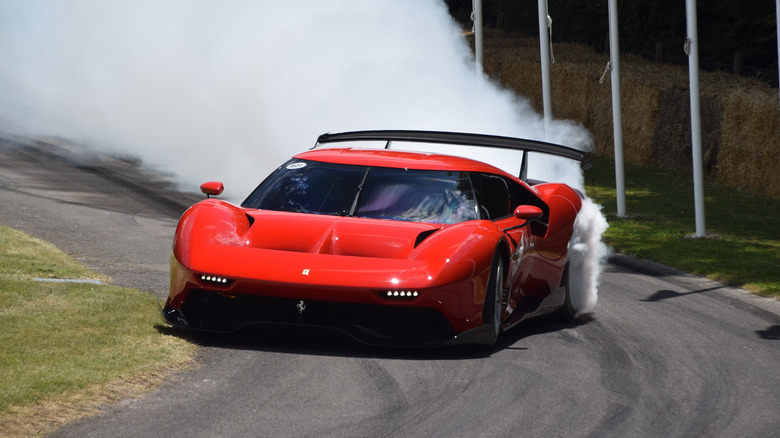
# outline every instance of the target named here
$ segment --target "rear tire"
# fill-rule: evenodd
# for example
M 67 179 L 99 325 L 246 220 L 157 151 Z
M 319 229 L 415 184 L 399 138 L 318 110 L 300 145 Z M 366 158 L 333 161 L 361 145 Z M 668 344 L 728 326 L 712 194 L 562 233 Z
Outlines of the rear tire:
M 569 266 L 568 261 L 565 265 L 561 281 L 561 287 L 565 287 L 565 297 L 564 302 L 558 313 L 559 320 L 564 323 L 569 323 L 576 317 L 576 311 L 573 307 L 571 301 L 570 285 Z

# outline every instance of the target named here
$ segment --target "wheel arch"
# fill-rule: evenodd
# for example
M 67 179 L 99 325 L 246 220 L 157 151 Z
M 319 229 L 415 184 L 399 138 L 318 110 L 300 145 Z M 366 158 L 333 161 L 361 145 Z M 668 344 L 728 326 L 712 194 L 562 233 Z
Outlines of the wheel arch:
M 506 290 L 508 287 L 508 281 L 510 278 L 509 259 L 510 261 L 510 246 L 506 238 L 504 238 L 498 241 L 496 252 L 500 254 L 501 260 L 504 266 L 503 279 L 503 288 Z

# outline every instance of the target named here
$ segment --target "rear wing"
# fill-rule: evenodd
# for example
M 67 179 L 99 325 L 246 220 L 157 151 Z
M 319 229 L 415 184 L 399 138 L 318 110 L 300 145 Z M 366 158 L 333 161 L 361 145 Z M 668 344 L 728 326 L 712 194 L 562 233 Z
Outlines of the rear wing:
M 390 149 L 390 145 L 394 141 L 446 144 L 494 148 L 509 149 L 523 152 L 519 178 L 524 181 L 527 179 L 528 152 L 535 152 L 562 157 L 578 161 L 583 171 L 592 168 L 590 153 L 566 146 L 539 141 L 510 137 L 480 134 L 452 132 L 404 130 L 373 130 L 371 131 L 358 131 L 338 133 L 328 133 L 320 135 L 313 149 L 320 144 L 354 141 L 386 141 L 385 149 Z

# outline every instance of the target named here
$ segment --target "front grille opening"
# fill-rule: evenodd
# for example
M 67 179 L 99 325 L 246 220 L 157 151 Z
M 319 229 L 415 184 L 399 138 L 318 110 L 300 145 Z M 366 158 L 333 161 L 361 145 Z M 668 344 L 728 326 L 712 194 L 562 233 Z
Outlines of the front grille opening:
M 252 324 L 263 323 L 287 324 L 314 327 L 328 327 L 343 331 L 359 341 L 373 345 L 398 346 L 432 346 L 441 345 L 453 338 L 456 334 L 447 320 L 438 310 L 419 307 L 334 302 L 248 295 L 225 295 L 216 291 L 194 290 L 189 294 L 181 310 L 189 324 L 189 328 L 209 331 L 226 332 L 233 331 Z

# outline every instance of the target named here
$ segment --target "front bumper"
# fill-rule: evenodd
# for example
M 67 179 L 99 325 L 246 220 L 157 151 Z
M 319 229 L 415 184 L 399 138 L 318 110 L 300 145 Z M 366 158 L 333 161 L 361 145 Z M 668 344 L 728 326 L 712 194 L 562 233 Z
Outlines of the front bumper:
M 391 346 L 432 347 L 444 345 L 456 339 L 456 333 L 443 314 L 437 310 L 425 307 L 385 306 L 377 304 L 336 302 L 247 295 L 226 295 L 207 290 L 194 290 L 189 293 L 180 310 L 166 305 L 162 310 L 164 319 L 173 326 L 194 330 L 212 332 L 231 332 L 253 324 L 281 324 L 314 327 L 325 327 L 341 331 L 361 342 L 372 345 Z

